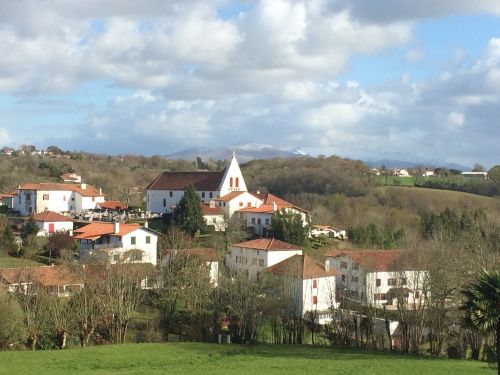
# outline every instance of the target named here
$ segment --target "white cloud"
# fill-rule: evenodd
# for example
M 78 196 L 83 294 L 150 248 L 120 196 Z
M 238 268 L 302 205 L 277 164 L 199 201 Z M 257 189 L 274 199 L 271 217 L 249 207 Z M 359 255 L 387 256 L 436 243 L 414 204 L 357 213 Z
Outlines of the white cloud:
M 463 127 L 466 119 L 464 114 L 460 112 L 452 111 L 454 112 L 450 112 L 447 118 L 447 121 L 449 128 L 455 130 Z

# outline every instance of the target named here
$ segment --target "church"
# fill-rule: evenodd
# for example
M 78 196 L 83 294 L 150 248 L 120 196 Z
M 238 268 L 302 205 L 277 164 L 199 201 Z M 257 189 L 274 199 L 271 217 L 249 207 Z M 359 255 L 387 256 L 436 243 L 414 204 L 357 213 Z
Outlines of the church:
M 244 178 L 234 153 L 229 166 L 222 171 L 212 172 L 205 171 L 187 172 L 164 172 L 146 187 L 147 210 L 156 213 L 172 213 L 188 186 L 193 185 L 201 199 L 203 214 L 208 225 L 214 225 L 216 230 L 223 230 L 223 223 L 225 218 L 230 218 L 234 215 L 249 227 L 253 227 L 256 234 L 261 236 L 267 234 L 267 229 L 271 222 L 272 215 L 281 210 L 285 210 L 300 214 L 305 225 L 310 222 L 310 213 L 307 211 L 271 194 L 249 193 Z

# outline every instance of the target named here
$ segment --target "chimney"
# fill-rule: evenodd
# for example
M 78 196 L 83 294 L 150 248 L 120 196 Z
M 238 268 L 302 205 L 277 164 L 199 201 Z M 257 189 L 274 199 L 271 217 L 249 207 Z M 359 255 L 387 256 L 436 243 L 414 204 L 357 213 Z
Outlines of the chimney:
M 211 208 L 215 208 L 215 202 L 214 200 L 210 200 L 209 203 L 209 207 Z
M 144 224 L 144 228 L 147 228 L 145 229 L 149 228 L 149 225 L 147 219 Z
M 258 190 L 257 189 L 256 194 L 260 195 L 260 191 Z
M 113 232 L 114 234 L 118 234 L 120 230 L 120 223 L 118 222 L 114 222 L 113 225 Z
M 99 188 L 99 195 L 102 195 L 102 188 Z
M 273 207 L 273 211 L 277 211 L 277 206 L 276 202 L 273 201 L 272 203 Z
M 86 189 L 87 187 L 86 183 L 81 183 L 81 189 Z
M 325 271 L 329 271 L 329 263 L 328 259 L 326 259 L 324 265 Z

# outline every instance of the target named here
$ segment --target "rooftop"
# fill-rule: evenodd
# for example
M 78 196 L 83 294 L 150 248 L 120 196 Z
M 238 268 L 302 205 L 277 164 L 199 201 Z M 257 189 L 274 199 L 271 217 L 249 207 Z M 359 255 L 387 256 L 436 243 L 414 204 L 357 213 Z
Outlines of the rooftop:
M 337 275 L 335 269 L 326 270 L 323 263 L 322 264 L 311 257 L 306 255 L 294 255 L 266 269 L 267 271 L 278 275 L 289 276 L 304 279 L 325 277 Z
M 123 223 L 119 223 L 119 229 L 117 234 L 114 230 L 115 223 L 94 222 L 78 229 L 74 231 L 75 234 L 74 239 L 85 239 L 94 240 L 102 236 L 106 235 L 110 235 L 123 236 L 136 230 L 144 227 L 136 223 L 127 224 Z
M 210 172 L 204 171 L 198 172 L 164 172 L 161 174 L 146 187 L 147 190 L 185 190 L 188 186 L 193 185 L 197 191 L 218 191 L 221 182 L 224 175 L 224 171 Z
M 302 247 L 288 243 L 272 238 L 260 238 L 262 239 L 257 239 L 240 243 L 234 244 L 231 246 L 249 249 L 271 251 L 291 251 L 302 250 Z
M 71 218 L 55 212 L 49 211 L 43 211 L 45 212 L 38 213 L 31 216 L 35 221 L 48 222 L 71 222 L 75 221 Z
M 48 191 L 72 191 L 76 192 L 85 197 L 91 197 L 104 196 L 101 191 L 90 185 L 86 184 L 55 183 L 26 183 L 19 187 L 19 190 L 25 190 Z M 81 187 L 84 186 L 84 188 Z
M 397 262 L 400 258 L 401 253 L 400 250 L 358 250 L 337 249 L 326 252 L 325 256 L 334 258 L 336 257 L 347 256 L 367 270 L 380 271 L 386 271 L 394 269 Z

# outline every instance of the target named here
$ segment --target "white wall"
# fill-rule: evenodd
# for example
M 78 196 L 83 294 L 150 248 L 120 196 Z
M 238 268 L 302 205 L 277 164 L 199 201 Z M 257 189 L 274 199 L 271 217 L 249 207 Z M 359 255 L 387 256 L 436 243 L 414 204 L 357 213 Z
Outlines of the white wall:
M 220 186 L 219 188 L 221 197 L 224 196 L 233 191 L 248 191 L 244 179 L 237 161 L 234 155 L 226 171 Z M 231 188 L 230 184 L 231 178 L 233 182 L 233 186 Z M 236 178 L 238 178 L 238 187 L 236 187 Z
M 326 311 L 336 306 L 336 302 L 335 298 L 336 288 L 335 276 L 330 276 L 326 277 L 321 277 L 302 280 L 303 300 L 303 314 L 309 311 Z M 317 296 L 317 304 L 313 305 L 313 296 Z M 314 288 L 314 280 L 316 280 L 316 288 Z
M 205 221 L 206 225 L 214 226 L 216 232 L 217 231 L 224 231 L 225 229 L 226 221 L 225 223 L 224 215 L 204 215 L 203 217 Z
M 52 233 L 49 233 L 49 228 L 50 224 L 54 224 L 54 232 L 68 232 L 73 230 L 73 222 L 71 221 L 67 221 L 49 222 L 35 221 L 36 225 L 39 227 L 39 231 L 37 235 L 38 236 L 48 236 Z
M 32 190 L 18 190 L 18 195 L 14 202 L 14 209 L 20 212 L 20 216 L 27 216 L 35 213 L 36 205 L 36 191 Z
M 233 215 L 235 211 L 245 208 L 252 207 L 259 207 L 264 202 L 248 192 L 244 192 L 230 201 L 226 203 L 226 211 L 229 217 Z

